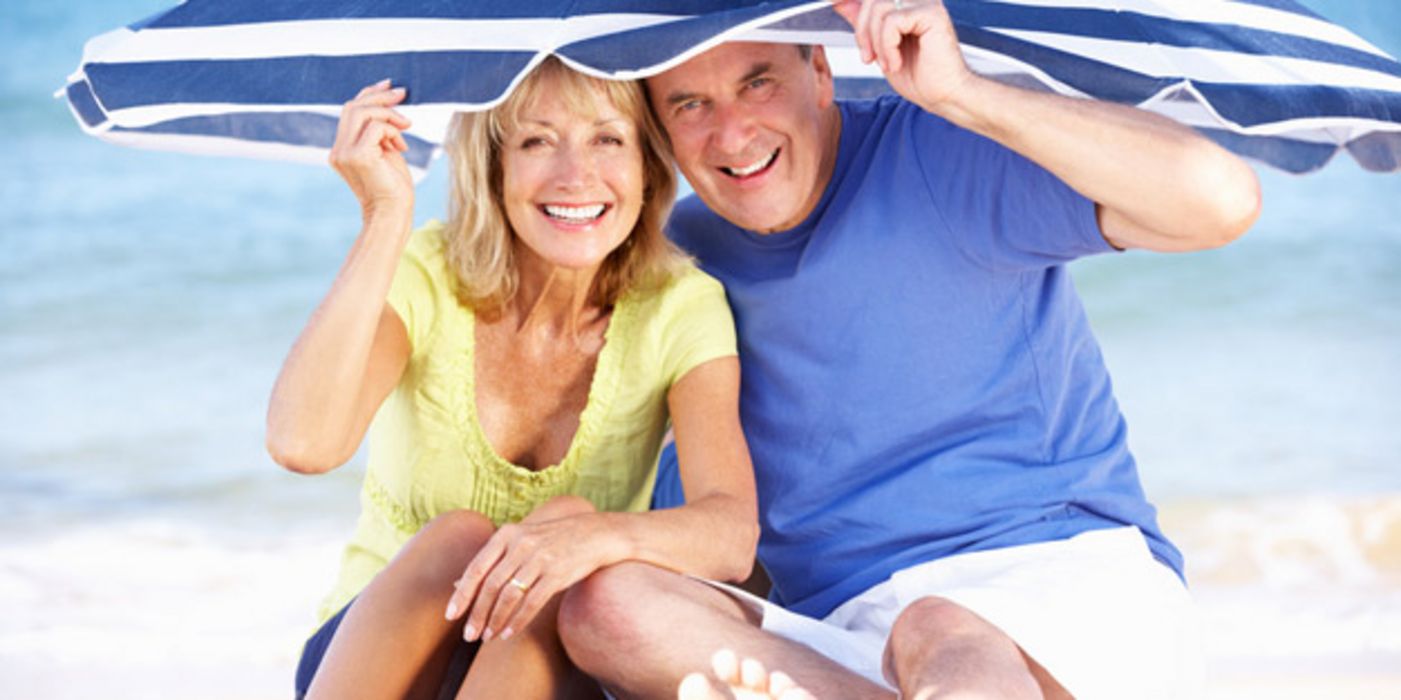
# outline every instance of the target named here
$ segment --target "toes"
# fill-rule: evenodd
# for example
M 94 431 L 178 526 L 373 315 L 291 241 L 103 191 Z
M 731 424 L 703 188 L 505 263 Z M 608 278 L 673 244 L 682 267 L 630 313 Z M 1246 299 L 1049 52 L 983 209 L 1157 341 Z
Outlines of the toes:
M 723 696 L 715 692 L 705 674 L 697 672 L 686 676 L 679 685 L 677 695 L 678 700 L 720 700 Z
M 740 664 L 740 684 L 744 689 L 762 692 L 767 691 L 768 679 L 768 674 L 762 663 L 752 658 L 744 658 Z
M 769 672 L 759 660 L 752 658 L 741 659 L 732 649 L 721 649 L 712 656 L 712 669 L 716 677 L 729 693 L 717 692 L 715 688 L 703 674 L 693 673 L 683 679 L 678 695 L 679 700 L 726 700 L 730 697 L 740 700 L 816 700 L 813 695 L 801 687 L 788 675 L 780 671 Z
M 719 649 L 712 657 L 712 669 L 716 676 L 724 683 L 737 686 L 741 682 L 740 671 L 740 660 L 733 650 L 727 649 Z

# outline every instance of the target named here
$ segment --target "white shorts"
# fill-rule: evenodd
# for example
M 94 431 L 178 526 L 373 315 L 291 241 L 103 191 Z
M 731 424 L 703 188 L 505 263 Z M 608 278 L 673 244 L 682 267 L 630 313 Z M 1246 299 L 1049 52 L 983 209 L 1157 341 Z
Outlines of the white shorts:
M 882 674 L 882 656 L 889 631 L 899 613 L 921 597 L 937 596 L 953 601 L 1000 628 L 1079 700 L 1199 698 L 1203 684 L 1203 665 L 1195 608 L 1181 580 L 1167 567 L 1153 558 L 1140 531 L 1134 526 L 1085 532 L 1069 539 L 958 555 L 904 569 L 840 606 L 822 621 L 804 616 L 727 585 L 713 584 L 762 613 L 762 629 L 804 644 L 881 685 L 888 686 Z

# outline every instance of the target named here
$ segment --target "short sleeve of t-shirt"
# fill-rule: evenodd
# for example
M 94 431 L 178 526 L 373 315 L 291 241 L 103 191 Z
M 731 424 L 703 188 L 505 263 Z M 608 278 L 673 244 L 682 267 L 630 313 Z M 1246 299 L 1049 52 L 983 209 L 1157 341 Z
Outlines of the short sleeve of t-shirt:
M 1042 268 L 1062 264 L 1080 257 L 1114 251 L 1100 232 L 1094 203 L 1038 164 L 990 139 L 957 128 L 908 104 L 901 106 L 910 112 L 912 139 L 928 189 L 953 231 L 961 232 L 960 245 L 972 258 L 994 269 L 1019 269 Z
M 436 316 L 445 296 L 450 300 L 452 292 L 446 261 L 441 223 L 433 221 L 412 232 L 403 252 L 386 301 L 401 318 L 415 352 L 424 347 L 432 332 Z
M 738 354 L 733 319 L 722 285 L 711 276 L 693 267 L 689 267 L 671 282 L 663 293 L 657 323 L 652 326 L 660 336 L 657 340 L 661 355 L 661 367 L 668 384 L 672 385 L 692 369 L 710 360 Z

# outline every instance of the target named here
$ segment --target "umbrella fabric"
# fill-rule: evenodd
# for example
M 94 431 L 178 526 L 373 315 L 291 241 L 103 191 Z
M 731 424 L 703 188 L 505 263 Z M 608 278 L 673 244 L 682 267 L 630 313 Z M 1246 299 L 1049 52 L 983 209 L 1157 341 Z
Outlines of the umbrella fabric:
M 109 141 L 152 148 L 324 162 L 340 106 L 364 86 L 386 77 L 408 88 L 410 164 L 420 174 L 434 157 L 452 112 L 487 108 L 503 98 L 529 69 L 551 52 L 580 71 L 611 78 L 638 78 L 660 72 L 726 40 L 759 40 L 826 45 L 843 94 L 856 95 L 888 90 L 875 67 L 859 63 L 849 27 L 821 0 L 722 2 L 707 0 L 463 0 L 326 0 L 276 4 L 254 0 L 190 0 L 176 8 L 88 41 L 81 64 L 62 91 L 83 129 Z M 1344 148 L 1367 170 L 1401 171 L 1401 64 L 1367 42 L 1290 0 L 945 0 L 970 67 L 984 75 L 1033 88 L 1136 105 L 1189 124 L 1246 157 L 1295 173 L 1316 170 Z

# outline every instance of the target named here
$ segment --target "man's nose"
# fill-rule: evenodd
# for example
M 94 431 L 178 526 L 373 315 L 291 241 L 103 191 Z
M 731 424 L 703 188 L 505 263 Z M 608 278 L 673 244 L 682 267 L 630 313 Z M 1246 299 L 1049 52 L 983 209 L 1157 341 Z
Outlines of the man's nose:
M 716 124 L 713 136 L 713 144 L 720 153 L 727 155 L 739 155 L 746 151 L 756 132 L 754 121 L 742 104 L 734 103 L 718 107 L 715 114 Z

